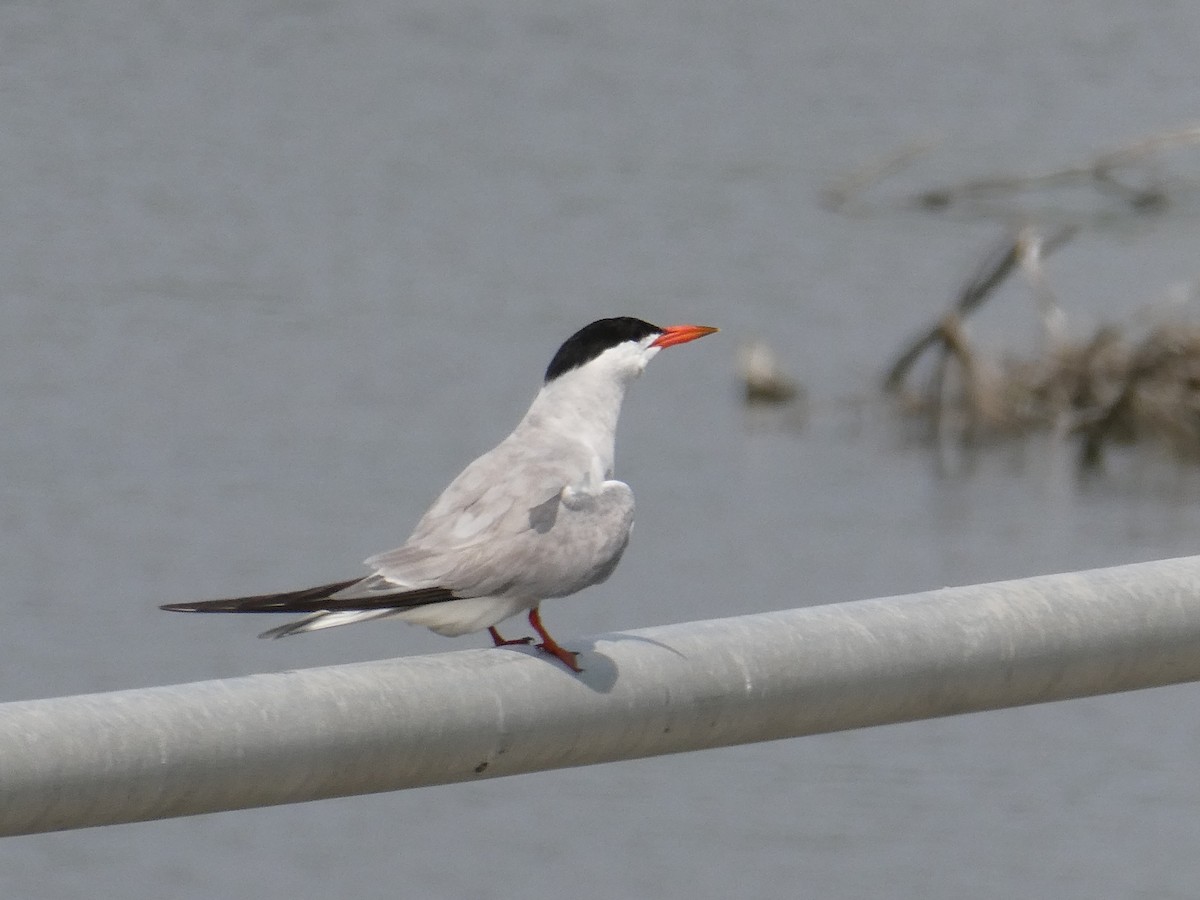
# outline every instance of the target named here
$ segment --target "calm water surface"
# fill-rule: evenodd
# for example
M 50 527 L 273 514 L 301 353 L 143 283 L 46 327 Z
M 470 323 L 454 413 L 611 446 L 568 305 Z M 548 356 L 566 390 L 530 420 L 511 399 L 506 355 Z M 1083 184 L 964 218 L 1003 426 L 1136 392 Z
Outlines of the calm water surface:
M 256 641 L 257 621 L 158 614 L 159 602 L 292 587 L 354 574 L 363 556 L 398 544 L 444 482 L 516 423 L 557 343 L 591 318 L 620 313 L 721 325 L 722 335 L 659 358 L 626 403 L 617 466 L 639 495 L 638 535 L 610 583 L 545 609 L 556 635 L 582 634 L 1189 554 L 1200 531 L 1197 472 L 1159 459 L 1116 457 L 1103 479 L 1078 484 L 1066 454 L 1041 445 L 990 451 L 967 471 L 945 478 L 875 397 L 876 377 L 901 342 L 937 312 L 1000 231 L 994 219 L 928 216 L 891 202 L 905 190 L 981 174 L 1059 167 L 1195 116 L 1200 9 L 1186 3 L 722 3 L 458 3 L 154 4 L 105 0 L 68 9 L 12 4 L 0 9 L 0 274 L 0 567 L 6 583 L 0 698 L 7 700 L 213 678 L 452 649 L 451 641 L 388 624 L 271 643 Z M 1193 897 L 1200 882 L 1197 689 L 1179 688 L 475 784 L 0 842 L 3 895 L 22 898 L 629 897 Z M 1049 263 L 1051 282 L 1078 333 L 1152 305 L 1196 278 L 1196 202 L 1183 183 L 1167 212 L 1140 218 L 1089 207 L 1087 230 Z M 766 334 L 811 394 L 807 421 L 746 415 L 732 377 L 737 342 Z M 917 139 L 937 148 L 850 216 L 821 209 L 818 192 L 840 173 Z M 1011 286 L 979 325 L 1027 346 L 1035 330 L 1028 292 Z M 1096 198 L 1065 197 L 1044 213 L 1071 218 Z

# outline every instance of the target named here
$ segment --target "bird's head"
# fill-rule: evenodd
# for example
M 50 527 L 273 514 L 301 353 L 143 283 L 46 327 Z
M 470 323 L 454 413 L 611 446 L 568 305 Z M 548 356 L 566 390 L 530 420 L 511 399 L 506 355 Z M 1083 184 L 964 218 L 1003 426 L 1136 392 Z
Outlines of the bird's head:
M 627 383 L 640 375 L 651 358 L 663 348 L 691 341 L 717 331 L 715 327 L 690 325 L 657 326 L 633 317 L 615 317 L 597 320 L 582 328 L 563 343 L 546 370 L 545 383 L 549 384 L 567 373 L 585 369 L 600 374 L 606 373 L 615 380 Z

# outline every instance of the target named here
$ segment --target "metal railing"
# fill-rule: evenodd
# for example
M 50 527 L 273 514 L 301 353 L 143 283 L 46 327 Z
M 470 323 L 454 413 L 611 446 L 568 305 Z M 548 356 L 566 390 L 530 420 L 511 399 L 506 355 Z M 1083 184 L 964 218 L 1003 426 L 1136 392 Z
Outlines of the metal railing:
M 154 819 L 448 783 L 789 737 L 1200 680 L 1200 556 L 1113 568 L 646 629 L 564 642 L 581 653 L 582 675 L 523 648 L 476 650 L 147 689 L 0 704 L 0 834 L 9 835 Z

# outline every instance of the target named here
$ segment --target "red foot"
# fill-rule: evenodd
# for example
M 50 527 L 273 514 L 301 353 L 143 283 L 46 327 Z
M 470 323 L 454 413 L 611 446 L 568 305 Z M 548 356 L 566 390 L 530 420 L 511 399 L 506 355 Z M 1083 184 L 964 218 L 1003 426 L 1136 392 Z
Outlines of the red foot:
M 555 656 L 567 666 L 575 672 L 580 673 L 584 671 L 577 663 L 577 654 L 567 650 L 556 643 L 546 642 L 535 645 L 538 649 L 544 652 Z
M 561 647 L 548 633 L 541 622 L 538 608 L 534 607 L 530 612 L 528 617 L 531 625 L 544 642 L 536 645 L 539 650 L 554 656 L 564 663 L 569 668 L 578 673 L 584 671 L 577 665 L 577 655 Z
M 508 640 L 503 638 L 495 627 L 491 626 L 488 630 L 494 642 L 494 646 L 525 645 L 531 643 L 533 639 L 529 637 Z

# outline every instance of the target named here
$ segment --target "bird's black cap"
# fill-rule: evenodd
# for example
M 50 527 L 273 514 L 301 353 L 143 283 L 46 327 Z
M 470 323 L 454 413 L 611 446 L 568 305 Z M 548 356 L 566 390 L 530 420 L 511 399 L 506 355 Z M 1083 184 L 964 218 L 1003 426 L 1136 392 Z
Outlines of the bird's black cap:
M 639 342 L 648 336 L 664 333 L 662 328 L 633 317 L 616 317 L 597 320 L 582 328 L 564 342 L 553 358 L 546 371 L 544 381 L 548 383 L 560 376 L 593 360 L 606 350 L 628 341 Z

